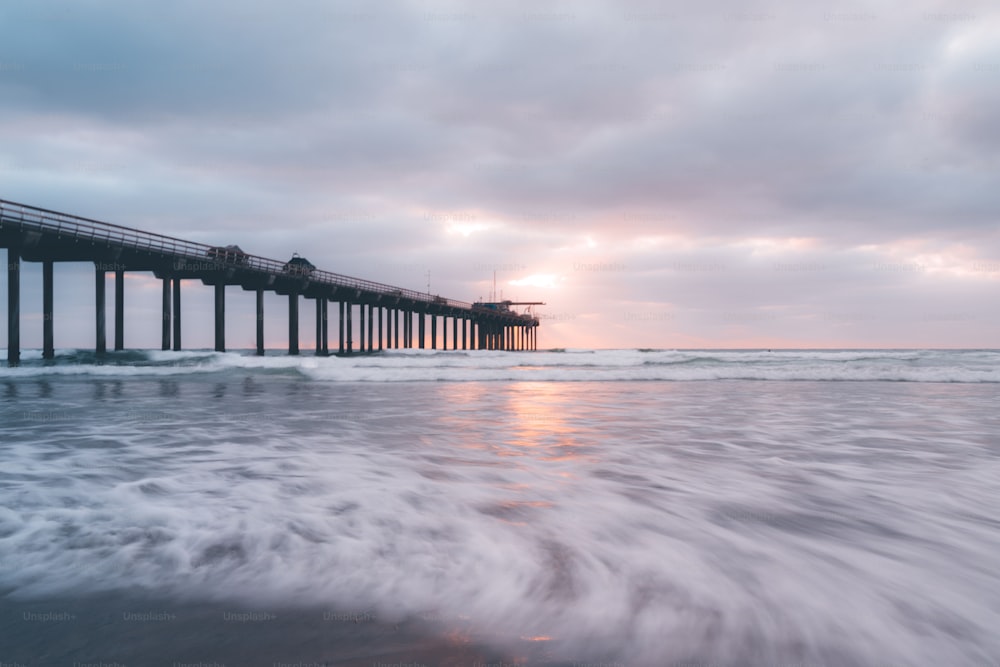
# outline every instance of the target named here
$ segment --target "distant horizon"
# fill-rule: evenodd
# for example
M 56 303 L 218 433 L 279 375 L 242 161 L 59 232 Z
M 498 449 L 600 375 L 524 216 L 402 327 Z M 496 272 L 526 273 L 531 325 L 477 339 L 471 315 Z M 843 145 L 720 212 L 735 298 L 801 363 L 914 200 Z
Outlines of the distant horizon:
M 581 347 L 540 347 L 536 350 L 504 350 L 468 349 L 394 348 L 386 348 L 369 352 L 355 349 L 352 354 L 342 354 L 334 350 L 324 355 L 315 354 L 314 341 L 304 342 L 300 343 L 300 352 L 296 355 L 289 355 L 286 347 L 265 347 L 265 351 L 292 357 L 355 356 L 367 356 L 375 354 L 400 352 L 411 353 L 455 353 L 484 352 L 508 354 L 529 354 L 565 351 L 650 351 L 663 352 L 716 351 L 720 352 L 787 351 L 922 351 L 1000 352 L 1000 348 L 928 347 L 778 347 L 770 348 L 748 347 L 608 347 L 593 348 Z M 220 354 L 249 352 L 254 354 L 257 350 L 252 347 L 230 347 L 224 352 L 218 352 L 210 347 L 186 347 L 181 350 L 163 350 L 157 347 L 127 347 L 123 350 L 105 350 L 104 355 L 124 355 L 131 352 L 184 353 L 192 352 Z M 62 347 L 56 346 L 55 353 L 71 351 L 94 352 L 94 347 Z M 42 352 L 42 347 L 22 347 L 22 352 Z M 6 351 L 6 346 L 0 346 L 0 351 Z

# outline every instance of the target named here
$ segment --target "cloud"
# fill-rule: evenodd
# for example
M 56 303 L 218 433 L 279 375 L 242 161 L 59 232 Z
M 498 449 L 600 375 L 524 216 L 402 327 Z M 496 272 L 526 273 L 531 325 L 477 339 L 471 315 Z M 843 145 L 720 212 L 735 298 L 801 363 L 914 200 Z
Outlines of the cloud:
M 551 321 L 553 334 L 592 342 L 602 320 L 620 340 L 726 342 L 771 339 L 834 341 L 833 330 L 876 344 L 911 332 L 913 312 L 946 312 L 952 302 L 974 311 L 996 283 L 982 268 L 1000 260 L 998 175 L 1000 49 L 993 38 L 1000 14 L 986 5 L 963 10 L 925 0 L 898 9 L 862 2 L 848 6 L 776 7 L 772 4 L 559 2 L 454 4 L 445 2 L 333 3 L 299 0 L 268 9 L 227 0 L 209 5 L 184 0 L 153 9 L 105 0 L 0 7 L 0 132 L 3 197 L 213 243 L 238 243 L 248 251 L 282 258 L 297 250 L 331 270 L 422 289 L 429 269 L 434 291 L 470 301 L 489 292 L 494 266 L 505 289 L 552 302 L 553 312 L 580 315 Z M 944 319 L 921 327 L 934 342 L 951 341 Z M 871 267 L 923 263 L 930 268 L 916 273 Z M 897 306 L 910 314 L 892 320 L 877 315 Z

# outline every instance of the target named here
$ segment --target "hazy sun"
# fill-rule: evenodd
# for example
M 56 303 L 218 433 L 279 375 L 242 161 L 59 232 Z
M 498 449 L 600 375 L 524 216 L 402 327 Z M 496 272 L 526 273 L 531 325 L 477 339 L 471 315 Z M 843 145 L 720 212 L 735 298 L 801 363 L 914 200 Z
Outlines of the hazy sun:
M 553 288 L 557 287 L 561 277 L 554 274 L 536 274 L 520 279 L 508 281 L 510 285 L 520 287 Z

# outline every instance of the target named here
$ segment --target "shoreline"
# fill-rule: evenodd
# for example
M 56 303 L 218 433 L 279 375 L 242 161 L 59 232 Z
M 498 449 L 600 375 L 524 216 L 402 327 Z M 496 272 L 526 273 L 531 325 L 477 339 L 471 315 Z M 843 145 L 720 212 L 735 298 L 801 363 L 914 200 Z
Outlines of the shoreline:
M 0 595 L 0 664 L 120 667 L 163 665 L 169 667 L 308 667 L 333 665 L 347 667 L 412 667 L 440 665 L 475 667 L 531 665 L 547 664 L 537 656 L 512 656 L 473 640 L 459 632 L 440 632 L 419 617 L 396 621 L 379 619 L 370 611 L 348 611 L 332 608 L 275 606 L 266 609 L 237 602 L 197 602 L 151 596 L 104 593 L 71 597 L 65 596 L 20 600 Z

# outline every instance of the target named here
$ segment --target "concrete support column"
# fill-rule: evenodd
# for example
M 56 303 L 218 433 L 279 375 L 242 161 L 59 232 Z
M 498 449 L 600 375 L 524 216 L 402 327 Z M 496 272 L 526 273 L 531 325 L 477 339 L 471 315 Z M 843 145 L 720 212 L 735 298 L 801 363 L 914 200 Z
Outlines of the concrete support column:
M 256 289 L 256 355 L 261 356 L 265 355 L 264 338 L 264 293 L 262 288 Z
M 101 269 L 96 269 L 95 274 L 95 286 L 96 336 L 95 351 L 99 354 L 106 353 L 106 272 Z
M 289 302 L 288 311 L 289 320 L 288 323 L 289 328 L 288 355 L 299 355 L 299 328 L 298 305 L 298 295 L 295 291 L 288 295 Z
M 453 340 L 453 345 L 452 349 L 457 351 L 458 347 L 458 323 L 459 319 L 457 316 L 453 318 L 452 326 Z
M 43 264 L 43 359 L 54 359 L 53 282 L 53 261 L 47 259 Z
M 162 281 L 161 316 L 162 321 L 161 326 L 161 350 L 166 351 L 170 349 L 171 343 L 171 293 L 170 278 L 165 276 Z
M 124 350 L 124 269 L 115 269 L 115 350 L 118 351 Z
M 359 352 L 365 352 L 365 326 L 366 322 L 365 317 L 365 304 L 359 304 Z
M 345 304 L 342 300 L 338 302 L 339 312 L 339 332 L 338 353 L 343 354 L 345 350 Z
M 323 351 L 322 339 L 323 335 L 323 314 L 322 309 L 323 299 L 319 297 L 315 299 L 315 356 L 321 356 Z
M 419 341 L 418 339 L 419 349 L 425 349 L 425 313 L 418 313 L 418 333 Z
M 7 249 L 8 308 L 8 366 L 19 366 L 20 360 L 20 261 L 19 248 L 15 245 Z
M 378 311 L 378 350 L 381 351 L 383 350 L 384 337 L 383 332 L 383 308 L 379 306 Z
M 392 349 L 392 308 L 385 308 L 385 347 L 388 351 Z M 382 322 L 381 318 L 378 322 Z M 383 348 L 379 347 L 380 351 Z
M 436 351 L 437 335 L 437 322 L 438 318 L 436 314 L 431 314 L 431 349 Z
M 328 313 L 329 299 L 323 296 L 322 303 L 322 336 L 323 340 L 322 349 L 323 356 L 329 356 L 329 317 Z
M 216 283 L 214 286 L 214 305 L 215 351 L 220 352 L 225 352 L 225 283 Z
M 182 349 L 181 325 L 182 324 L 181 315 L 181 279 L 176 277 L 173 280 L 173 295 L 172 300 L 173 316 L 172 320 L 173 334 L 173 339 L 172 343 L 174 352 Z
M 353 321 L 352 323 L 353 305 L 349 302 L 345 302 L 346 314 L 346 327 L 347 343 L 346 354 L 353 354 Z
M 372 352 L 374 349 L 374 331 L 375 327 L 374 308 L 374 304 L 368 304 L 368 329 L 367 348 L 368 352 Z

